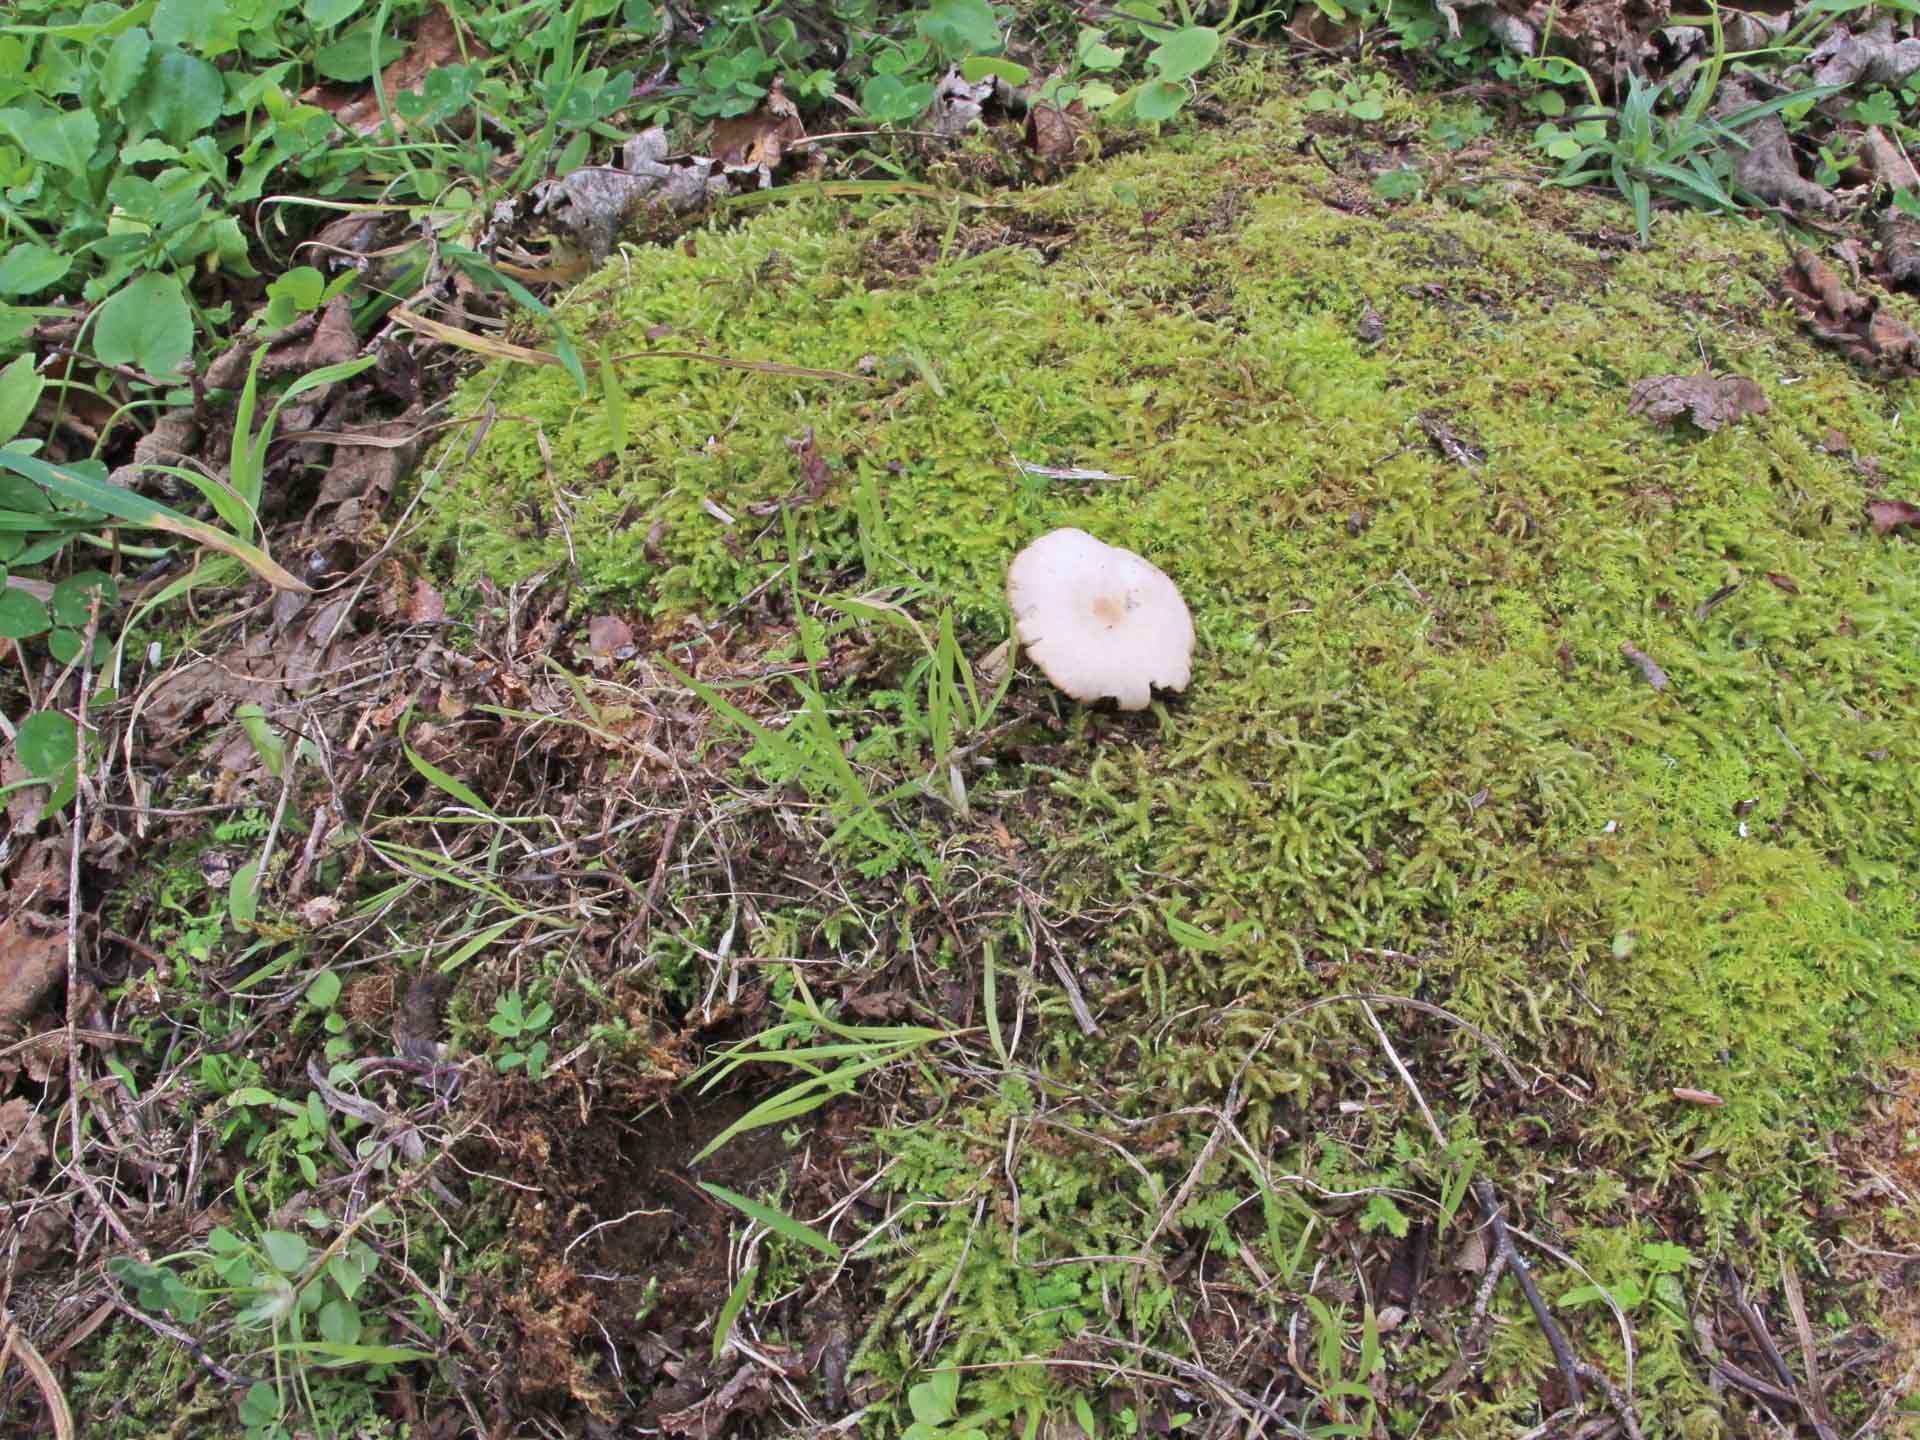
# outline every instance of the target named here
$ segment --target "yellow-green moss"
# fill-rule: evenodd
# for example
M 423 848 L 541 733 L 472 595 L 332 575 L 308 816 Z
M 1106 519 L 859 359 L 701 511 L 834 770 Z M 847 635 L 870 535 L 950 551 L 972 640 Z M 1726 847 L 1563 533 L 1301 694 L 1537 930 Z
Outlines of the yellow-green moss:
M 1193 685 L 1158 725 L 1087 743 L 1043 814 L 1054 899 L 1119 914 L 1085 962 L 1115 1005 L 1129 995 L 1174 1019 L 1115 1051 L 1062 1041 L 1077 1063 L 1137 1063 L 1175 1088 L 1218 1089 L 1274 1013 L 1338 989 L 1388 988 L 1437 998 L 1588 1092 L 1563 1118 L 1592 1171 L 1563 1197 L 1598 1220 L 1658 1186 L 1692 1186 L 1704 1239 L 1800 1243 L 1819 1130 L 1852 1114 L 1858 1071 L 1920 1036 L 1920 561 L 1910 543 L 1873 537 L 1861 517 L 1878 475 L 1913 477 L 1913 383 L 1871 380 L 1805 339 L 1775 293 L 1785 253 L 1771 225 L 1662 215 L 1647 250 L 1622 248 L 1623 212 L 1601 197 L 1537 191 L 1483 213 L 1432 202 L 1386 205 L 1303 151 L 1301 116 L 1282 101 L 1235 131 L 1119 158 L 990 209 L 798 200 L 680 250 L 629 251 L 562 311 L 571 326 L 622 351 L 671 324 L 660 344 L 863 374 L 864 381 L 795 380 L 676 361 L 625 364 L 627 447 L 608 460 L 608 414 L 556 370 L 494 372 L 471 385 L 503 418 L 430 521 L 437 556 L 457 582 L 573 566 L 585 597 L 660 612 L 721 609 L 763 583 L 790 554 L 767 504 L 795 491 L 809 584 L 852 573 L 859 588 L 915 581 L 951 598 L 991 644 L 1006 560 L 1041 529 L 1069 523 L 1148 554 L 1184 587 L 1201 637 Z M 1628 413 L 1632 382 L 1704 363 L 1759 380 L 1772 411 L 1709 436 Z M 1307 1101 L 1319 1072 L 1307 1058 L 1248 1073 L 1265 1115 Z M 810 425 L 837 472 L 833 490 L 809 500 L 787 440 Z M 1162 918 L 1177 903 L 1186 921 L 1239 937 L 1206 957 L 1175 947 Z M 1526 1206 L 1568 1181 L 1521 1167 L 1503 1177 Z M 1015 460 L 1127 476 L 1084 484 L 1034 480 Z M 1452 1108 L 1470 1105 L 1484 1070 L 1462 1038 Z M 1672 677 L 1658 692 L 1620 652 L 1628 642 Z M 1430 437 L 1445 432 L 1483 459 L 1457 464 Z M 1677 1104 L 1674 1086 L 1716 1092 L 1723 1107 Z

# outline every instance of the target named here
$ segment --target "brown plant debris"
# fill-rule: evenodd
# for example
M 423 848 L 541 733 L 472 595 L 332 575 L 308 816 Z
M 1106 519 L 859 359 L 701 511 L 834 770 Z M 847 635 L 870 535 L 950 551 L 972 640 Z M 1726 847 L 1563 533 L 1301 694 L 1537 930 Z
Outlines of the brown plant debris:
M 1776 115 L 1768 115 L 1741 128 L 1737 142 L 1727 142 L 1735 182 L 1763 200 L 1797 209 L 1832 211 L 1838 204 L 1831 191 L 1801 175 L 1784 122 Z M 1731 81 L 1723 85 L 1714 107 L 1715 118 L 1722 118 L 1753 103 L 1753 98 L 1740 84 Z
M 619 227 L 645 208 L 662 208 L 673 214 L 687 213 L 731 193 L 732 188 L 713 158 L 692 158 L 668 164 L 669 146 L 665 130 L 657 125 L 624 143 L 619 166 L 585 166 L 557 180 L 535 187 L 534 214 L 550 216 L 600 263 L 608 256 Z
M 1647 655 L 1630 643 L 1623 642 L 1619 648 L 1622 655 L 1638 667 L 1650 686 L 1657 691 L 1664 691 L 1671 683 L 1667 672 Z
M 1896 287 L 1911 290 L 1920 289 L 1920 221 L 1890 208 L 1880 215 L 1876 236 L 1882 251 L 1881 263 L 1891 284 Z
M 1758 383 L 1740 375 L 1717 376 L 1705 368 L 1692 374 L 1659 376 L 1639 381 L 1632 387 L 1629 412 L 1659 421 L 1671 422 L 1686 414 L 1699 429 L 1711 433 L 1750 415 L 1766 414 L 1772 406 Z
M 1793 264 L 1783 277 L 1785 293 L 1814 335 L 1861 365 L 1904 376 L 1920 375 L 1920 335 L 1881 298 L 1865 296 L 1847 288 L 1835 270 L 1804 247 L 1795 253 Z
M 1920 506 L 1907 501 L 1895 499 L 1882 499 L 1869 502 L 1867 509 L 1876 535 L 1884 536 L 1899 528 L 1920 526 Z
M 1807 56 L 1814 86 L 1866 86 L 1876 84 L 1897 86 L 1920 70 L 1920 38 L 1894 40 L 1892 21 L 1888 21 L 1858 35 L 1845 28 L 1836 28 Z

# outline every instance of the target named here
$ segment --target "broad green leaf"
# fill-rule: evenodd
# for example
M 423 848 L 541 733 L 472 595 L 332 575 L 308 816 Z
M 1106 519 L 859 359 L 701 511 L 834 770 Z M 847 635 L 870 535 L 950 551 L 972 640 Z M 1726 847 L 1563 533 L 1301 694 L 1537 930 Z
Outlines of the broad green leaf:
M 799 1221 L 772 1207 L 720 1186 L 706 1182 L 699 1182 L 702 1189 L 783 1237 L 816 1250 L 832 1258 L 837 1258 L 841 1253 L 841 1246 Z
M 1204 70 L 1214 59 L 1219 47 L 1219 35 L 1213 28 L 1202 26 L 1191 26 L 1170 34 L 1148 54 L 1148 62 L 1158 70 L 1162 80 L 1184 80 Z
M 218 120 L 225 102 L 225 86 L 219 71 L 199 57 L 174 47 L 159 47 L 149 67 L 139 97 L 149 124 L 175 146 L 183 146 Z
M 1189 96 L 1185 84 L 1162 80 L 1156 80 L 1137 87 L 1133 94 L 1133 106 L 1135 114 L 1144 121 L 1159 122 L 1169 119 L 1179 111 Z
M 369 80 L 373 72 L 372 44 L 369 22 L 355 27 L 321 49 L 315 57 L 314 66 L 324 78 L 348 84 Z M 379 65 L 384 66 L 399 58 L 405 51 L 404 43 L 391 35 L 380 38 Z
M 94 345 L 97 356 L 108 365 L 132 365 L 157 378 L 170 376 L 191 355 L 194 335 L 192 316 L 179 282 L 171 276 L 148 272 L 121 289 L 101 305 L 95 320 Z
M 24 590 L 11 586 L 0 589 L 0 638 L 15 640 L 26 639 L 43 633 L 50 627 L 50 618 L 44 604 L 37 598 Z
M 180 46 L 214 58 L 235 49 L 243 21 L 224 0 L 160 0 L 152 16 L 153 35 L 164 44 Z
M 261 1240 L 270 1262 L 284 1274 L 290 1275 L 301 1269 L 306 1263 L 308 1255 L 308 1244 L 304 1238 L 291 1232 L 276 1230 L 262 1231 Z
M 316 975 L 309 985 L 306 997 L 310 1005 L 320 1009 L 330 1009 L 337 1001 L 342 991 L 342 982 L 338 973 L 332 970 L 325 970 Z
M 152 46 L 152 39 L 146 30 L 135 26 L 116 37 L 101 64 L 99 76 L 99 97 L 108 106 L 117 106 L 133 94 L 143 75 Z
M 78 754 L 78 729 L 73 719 L 61 712 L 43 710 L 34 712 L 21 722 L 16 732 L 16 753 L 21 764 L 30 774 L 43 781 L 53 781 L 76 763 Z
M 275 779 L 284 779 L 286 771 L 286 748 L 284 740 L 273 731 L 261 706 L 253 701 L 238 706 L 234 714 L 255 749 Z
M 28 242 L 13 244 L 0 259 L 0 297 L 28 296 L 45 289 L 63 278 L 72 266 L 70 257 L 45 246 Z
M 76 175 L 87 176 L 92 155 L 99 142 L 99 122 L 91 112 L 83 110 L 34 113 L 18 109 L 0 110 L 0 128 L 7 128 L 33 159 Z
M 991 53 L 1002 48 L 1003 42 L 994 8 L 985 0 L 933 0 L 932 5 L 917 18 L 917 31 L 951 57 Z
M 109 610 L 117 599 L 117 588 L 111 576 L 102 571 L 92 570 L 79 572 L 65 578 L 55 585 L 51 599 L 51 612 L 56 623 L 73 628 L 85 627 L 92 615 L 94 597 L 98 595 L 102 614 Z
M 46 384 L 37 373 L 32 355 L 22 354 L 0 372 L 0 445 L 13 439 L 25 425 Z
M 977 56 L 973 56 L 962 62 L 961 69 L 962 77 L 971 84 L 975 84 L 989 77 L 999 78 L 1014 86 L 1024 85 L 1031 77 L 1030 68 L 1009 60 Z
M 309 24 L 318 29 L 330 28 L 350 18 L 364 6 L 366 0 L 305 0 L 304 11 Z
M 431 1359 L 431 1354 L 402 1346 L 357 1344 L 349 1345 L 323 1341 L 282 1344 L 273 1348 L 285 1353 L 313 1356 L 336 1365 L 395 1365 Z
M 258 912 L 260 867 L 256 859 L 241 866 L 233 873 L 229 888 L 228 906 L 230 919 L 237 928 L 246 929 L 252 926 Z

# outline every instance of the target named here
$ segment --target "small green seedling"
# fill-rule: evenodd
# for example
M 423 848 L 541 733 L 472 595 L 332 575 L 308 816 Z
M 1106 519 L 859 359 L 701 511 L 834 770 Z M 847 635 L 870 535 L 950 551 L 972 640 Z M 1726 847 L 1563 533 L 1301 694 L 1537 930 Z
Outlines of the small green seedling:
M 529 1009 L 520 993 L 516 991 L 501 995 L 496 999 L 494 1013 L 488 1022 L 488 1029 L 510 1044 L 496 1059 L 497 1069 L 503 1073 L 522 1067 L 529 1079 L 538 1080 L 542 1076 L 549 1051 L 546 1040 L 537 1038 L 552 1022 L 554 1013 L 551 1005 L 543 1000 Z

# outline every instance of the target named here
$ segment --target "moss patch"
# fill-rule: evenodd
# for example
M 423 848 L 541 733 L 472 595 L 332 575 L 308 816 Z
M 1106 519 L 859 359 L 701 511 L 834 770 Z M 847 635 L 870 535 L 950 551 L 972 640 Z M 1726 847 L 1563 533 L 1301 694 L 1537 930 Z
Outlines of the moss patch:
M 778 506 L 792 506 L 803 590 L 851 593 L 909 585 L 958 610 L 965 649 L 980 655 L 1005 631 L 1001 579 L 1012 552 L 1043 529 L 1070 524 L 1148 555 L 1184 588 L 1201 636 L 1192 688 L 1135 722 L 1070 708 L 986 755 L 972 822 L 920 820 L 931 851 L 975 834 L 989 813 L 1041 859 L 1028 876 L 1059 914 L 1099 916 L 1073 960 L 1095 1009 L 1137 1034 L 1089 1043 L 1062 1025 L 1045 1050 L 1052 1081 L 1217 1098 L 1252 1042 L 1302 1003 L 1353 990 L 1425 997 L 1484 1027 L 1559 1089 L 1505 1095 L 1475 1041 L 1425 1025 L 1419 1055 L 1448 1115 L 1472 1114 L 1510 1200 L 1569 1234 L 1603 1275 L 1640 1273 L 1655 1242 L 1812 1254 L 1823 1133 L 1855 1116 L 1863 1071 L 1920 1037 L 1920 906 L 1911 863 L 1920 821 L 1920 564 L 1910 543 L 1873 537 L 1861 509 L 1889 475 L 1911 474 L 1914 384 L 1870 381 L 1802 338 L 1774 286 L 1786 257 L 1771 226 L 1668 215 L 1644 252 L 1618 245 L 1618 208 L 1583 194 L 1466 208 L 1355 197 L 1312 152 L 1294 103 L 1280 99 L 1229 133 L 1176 142 L 980 208 L 797 201 L 673 251 L 632 252 L 572 298 L 569 324 L 619 353 L 665 344 L 858 376 L 805 380 L 669 359 L 623 363 L 624 447 L 600 393 L 581 399 L 557 369 L 484 374 L 466 395 L 500 414 L 484 447 L 434 508 L 429 541 L 457 586 L 567 572 L 587 605 L 716 618 L 776 580 L 793 555 Z M 1312 1141 L 1339 1084 L 1397 1085 L 1351 1014 L 1247 1068 L 1256 1124 L 1282 1127 L 1322 1176 L 1335 1161 Z M 1706 364 L 1758 380 L 1772 411 L 1709 436 L 1629 414 L 1632 382 Z M 1035 1155 L 1023 1187 L 1055 1198 L 1095 1250 L 1138 1221 Z M 1648 1433 L 1715 1433 L 1671 1332 L 1640 1377 L 1667 1405 Z M 1388 1123 L 1344 1136 L 1368 1176 L 1417 1180 Z M 1464 1408 L 1458 1434 L 1526 1428 L 1511 1390 Z M 895 1270 L 905 1315 L 937 1303 L 953 1271 L 935 1268 L 915 1309 L 923 1251 Z M 1006 1327 L 1041 1300 L 996 1291 L 980 1334 L 1031 1347 Z M 1534 1334 L 1502 1340 L 1513 1377 L 1551 1366 Z M 811 426 L 832 484 L 810 487 L 791 443 Z M 955 1120 L 991 1146 L 1008 1101 Z M 981 1264 L 1012 1240 L 989 1225 L 957 1264 Z M 1019 462 L 1125 477 L 1072 483 L 1034 475 Z M 1168 915 L 1219 938 L 1202 951 L 1177 944 Z M 977 1166 L 924 1152 L 939 1187 Z M 1621 645 L 1655 660 L 1671 681 L 1656 691 Z M 1601 1310 L 1582 1338 L 1604 1354 L 1612 1319 Z

